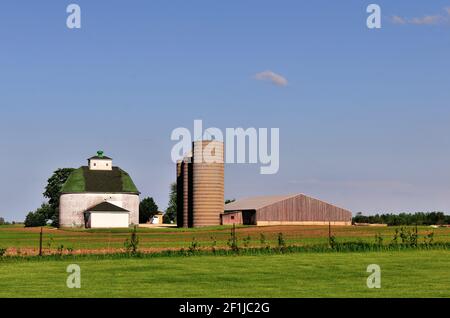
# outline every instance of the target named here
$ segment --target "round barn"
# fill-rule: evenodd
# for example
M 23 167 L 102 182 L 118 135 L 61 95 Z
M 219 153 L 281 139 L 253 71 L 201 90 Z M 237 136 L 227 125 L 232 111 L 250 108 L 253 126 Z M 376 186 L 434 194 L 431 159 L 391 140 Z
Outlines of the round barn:
M 114 167 L 111 158 L 104 156 L 102 151 L 98 151 L 97 155 L 88 159 L 88 166 L 81 167 L 73 171 L 64 185 L 60 199 L 59 221 L 61 227 L 81 227 L 104 228 L 115 228 L 126 227 L 139 224 L 139 192 L 128 173 L 118 167 Z

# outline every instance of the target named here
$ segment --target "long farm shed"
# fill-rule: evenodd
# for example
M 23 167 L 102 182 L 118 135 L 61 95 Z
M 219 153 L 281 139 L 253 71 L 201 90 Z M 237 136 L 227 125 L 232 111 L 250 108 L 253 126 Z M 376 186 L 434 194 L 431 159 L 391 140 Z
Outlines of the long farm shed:
M 352 213 L 347 210 L 317 199 L 301 194 L 294 194 L 296 195 L 254 197 L 240 200 L 230 203 L 225 206 L 225 212 L 222 216 L 222 224 L 233 224 L 258 225 L 262 226 L 267 225 L 323 225 L 327 224 L 338 225 L 351 225 L 352 219 Z

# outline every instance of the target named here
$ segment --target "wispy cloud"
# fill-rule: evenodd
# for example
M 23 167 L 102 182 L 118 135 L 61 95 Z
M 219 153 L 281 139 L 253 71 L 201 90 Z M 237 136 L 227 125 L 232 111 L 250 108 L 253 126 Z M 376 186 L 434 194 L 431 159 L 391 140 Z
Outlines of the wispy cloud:
M 421 25 L 434 25 L 442 23 L 446 21 L 446 18 L 440 15 L 430 15 L 422 17 L 417 17 L 410 19 L 410 23 L 412 24 Z
M 265 81 L 269 81 L 273 84 L 279 86 L 287 86 L 288 84 L 288 80 L 284 77 L 281 75 L 276 73 L 269 70 L 255 74 L 253 79 Z
M 406 24 L 407 22 L 405 18 L 398 16 L 394 15 L 396 16 L 392 16 L 391 19 L 392 23 L 397 24 Z
M 431 25 L 450 24 L 450 7 L 444 8 L 445 13 L 438 14 L 432 15 L 427 15 L 419 17 L 415 17 L 409 18 L 396 15 L 392 16 L 390 20 L 392 23 L 402 25 L 408 24 L 417 25 Z

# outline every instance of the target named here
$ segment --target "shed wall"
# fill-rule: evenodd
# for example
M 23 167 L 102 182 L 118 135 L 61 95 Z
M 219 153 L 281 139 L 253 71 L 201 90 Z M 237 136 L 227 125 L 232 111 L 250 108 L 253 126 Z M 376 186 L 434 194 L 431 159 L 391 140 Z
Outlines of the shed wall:
M 335 224 L 343 224 L 341 225 L 351 224 L 352 218 L 352 213 L 349 211 L 319 200 L 302 195 L 298 195 L 257 210 L 256 216 L 258 225 L 264 225 L 287 224 L 290 222 L 303 222 L 303 224 L 309 224 L 313 225 L 322 224 L 326 224 L 329 222 L 335 222 Z
M 230 225 L 235 224 L 242 225 L 243 223 L 242 212 L 232 212 L 234 213 L 230 213 L 222 214 L 221 217 L 222 225 Z

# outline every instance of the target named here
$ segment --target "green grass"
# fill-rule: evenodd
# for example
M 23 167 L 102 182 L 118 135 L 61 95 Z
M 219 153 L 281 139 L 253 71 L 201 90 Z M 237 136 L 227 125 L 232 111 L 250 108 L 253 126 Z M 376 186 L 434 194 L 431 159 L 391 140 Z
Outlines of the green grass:
M 61 260 L 43 259 L 29 259 L 25 260 L 9 259 L 0 260 L 0 297 L 258 297 L 450 297 L 450 276 L 447 271 L 450 260 L 450 252 L 441 250 L 422 251 L 412 250 L 390 252 L 338 253 L 300 253 L 281 255 L 237 256 L 209 256 L 142 258 L 115 258 L 75 257 Z M 66 288 L 66 267 L 73 262 L 81 266 L 82 289 L 74 290 Z M 382 274 L 382 288 L 377 290 L 366 288 L 366 280 L 369 274 L 365 271 L 369 264 L 377 264 L 381 266 Z
M 327 243 L 328 227 L 239 227 L 237 231 L 241 246 L 243 237 L 251 236 L 251 246 L 260 246 L 259 235 L 263 232 L 271 246 L 276 246 L 278 231 L 284 232 L 287 245 L 306 246 L 285 254 L 250 252 L 243 255 L 199 255 L 188 257 L 177 255 L 170 257 L 163 253 L 132 258 L 122 255 L 111 255 L 103 256 L 89 255 L 30 257 L 0 257 L 0 297 L 253 297 L 450 297 L 450 276 L 448 270 L 450 255 L 448 248 L 424 250 L 417 249 L 387 250 L 380 252 L 342 252 L 316 251 L 313 246 Z M 230 233 L 230 227 L 213 227 L 205 229 L 151 229 L 139 228 L 140 248 L 188 248 L 194 237 L 201 247 L 211 247 L 213 239 L 217 241 L 217 248 L 225 247 Z M 93 250 L 108 248 L 122 248 L 124 240 L 130 236 L 130 229 L 97 230 L 60 230 L 44 228 L 44 252 L 48 254 L 47 243 L 51 242 L 52 250 L 61 245 L 72 248 Z M 9 226 L 0 226 L 0 247 L 15 248 L 38 248 L 39 229 L 24 229 L 21 225 Z M 374 235 L 379 232 L 387 245 L 391 240 L 396 227 L 379 228 L 336 227 L 332 229 L 339 243 L 352 242 L 363 242 L 374 243 Z M 66 267 L 70 264 L 80 264 L 82 271 L 82 290 L 69 290 L 65 284 L 67 276 Z M 382 269 L 382 287 L 379 291 L 366 288 L 366 269 L 369 264 L 379 264 Z M 435 233 L 434 242 L 450 242 L 450 228 L 431 229 L 427 227 L 419 227 L 420 241 L 431 231 Z

